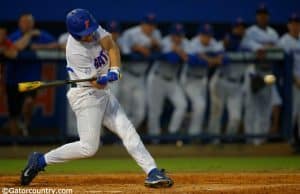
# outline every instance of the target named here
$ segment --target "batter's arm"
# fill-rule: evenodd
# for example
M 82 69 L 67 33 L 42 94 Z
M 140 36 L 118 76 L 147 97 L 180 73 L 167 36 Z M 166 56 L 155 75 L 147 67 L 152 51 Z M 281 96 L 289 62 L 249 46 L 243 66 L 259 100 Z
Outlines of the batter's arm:
M 117 45 L 110 36 L 105 36 L 104 38 L 100 39 L 100 44 L 104 50 L 106 50 L 108 52 L 110 60 L 110 68 L 119 68 L 121 64 L 121 60 L 120 53 L 119 49 Z

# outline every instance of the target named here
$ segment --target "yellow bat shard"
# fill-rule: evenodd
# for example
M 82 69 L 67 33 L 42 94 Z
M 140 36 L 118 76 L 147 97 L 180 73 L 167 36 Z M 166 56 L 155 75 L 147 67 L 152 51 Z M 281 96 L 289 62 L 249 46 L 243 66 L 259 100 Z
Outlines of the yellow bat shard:
M 18 88 L 19 92 L 24 92 L 34 90 L 40 88 L 42 86 L 43 82 L 39 81 L 36 81 L 32 82 L 26 82 L 20 83 L 18 84 Z

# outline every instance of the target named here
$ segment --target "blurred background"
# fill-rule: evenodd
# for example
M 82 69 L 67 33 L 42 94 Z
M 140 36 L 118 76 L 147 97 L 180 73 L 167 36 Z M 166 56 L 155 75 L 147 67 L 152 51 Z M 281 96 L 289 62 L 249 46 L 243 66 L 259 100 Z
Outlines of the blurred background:
M 1 3 L 0 22 L 0 145 L 22 144 L 57 144 L 77 139 L 76 120 L 66 98 L 68 86 L 23 93 L 17 92 L 17 83 L 27 81 L 68 79 L 64 52 L 68 35 L 65 25 L 65 15 L 74 8 L 84 8 L 90 10 L 103 28 L 110 32 L 118 44 L 122 53 L 122 65 L 123 79 L 110 87 L 119 100 L 128 116 L 146 143 L 157 144 L 175 143 L 179 144 L 217 144 L 238 143 L 258 145 L 270 142 L 286 142 L 299 148 L 300 122 L 300 9 L 298 0 L 276 1 L 203 0 L 169 1 L 164 0 L 144 1 L 133 0 L 123 1 L 119 0 L 103 1 L 57 1 L 23 1 L 10 0 Z M 104 129 L 101 138 L 104 145 L 119 142 L 118 138 Z M 264 78 L 269 75 L 277 77 L 275 82 L 265 82 Z

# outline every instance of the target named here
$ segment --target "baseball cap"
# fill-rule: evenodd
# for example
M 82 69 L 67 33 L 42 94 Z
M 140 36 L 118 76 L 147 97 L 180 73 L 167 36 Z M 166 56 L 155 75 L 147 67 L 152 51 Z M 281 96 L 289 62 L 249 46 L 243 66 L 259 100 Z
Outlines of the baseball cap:
M 260 4 L 256 10 L 256 14 L 269 14 L 269 11 L 266 5 L 264 4 Z
M 154 25 L 155 23 L 156 25 L 156 15 L 153 13 L 148 13 L 150 14 L 146 14 L 143 18 L 142 22 L 145 23 Z
M 114 21 L 109 21 L 111 22 L 108 22 L 106 26 L 106 30 L 110 32 L 120 32 L 120 26 L 118 22 Z
M 209 24 L 203 24 L 205 25 L 201 25 L 198 30 L 198 33 L 206 35 L 214 36 L 212 35 L 214 34 L 212 26 Z
M 185 33 L 184 27 L 183 25 L 179 23 L 176 23 L 172 25 L 170 29 L 170 34 L 175 35 L 184 35 Z
M 288 22 L 300 22 L 300 18 L 298 14 L 294 13 L 290 15 L 288 19 Z

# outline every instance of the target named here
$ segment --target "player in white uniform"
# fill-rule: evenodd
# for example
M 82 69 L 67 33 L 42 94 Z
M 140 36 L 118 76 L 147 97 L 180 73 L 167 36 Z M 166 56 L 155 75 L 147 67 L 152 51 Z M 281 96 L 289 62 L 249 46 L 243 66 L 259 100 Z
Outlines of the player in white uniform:
M 252 92 L 250 88 L 250 78 L 251 74 L 265 75 L 272 73 L 272 69 L 271 64 L 261 63 L 261 62 L 256 64 L 252 69 L 249 69 L 248 74 L 245 78 L 246 91 L 245 108 L 245 130 L 246 134 L 255 135 L 268 134 L 270 127 L 270 120 L 273 106 L 278 106 L 281 104 L 281 100 L 275 85 L 271 86 L 266 86 L 256 93 Z M 268 25 L 269 16 L 267 8 L 263 5 L 258 8 L 256 12 L 256 16 L 257 24 L 250 27 L 246 30 L 246 34 L 242 42 L 242 47 L 258 53 L 259 57 L 266 49 L 271 48 L 276 46 L 278 41 L 278 34 L 273 28 Z M 255 144 L 260 144 L 264 142 L 264 139 L 260 138 L 256 138 L 248 141 Z M 278 110 L 275 116 L 275 120 L 279 119 L 279 114 Z
M 105 126 L 120 137 L 124 145 L 129 153 L 148 175 L 145 181 L 145 186 L 156 187 L 170 187 L 174 182 L 165 175 L 163 171 L 157 169 L 153 158 L 145 148 L 139 136 L 131 123 L 127 118 L 115 97 L 109 91 L 107 87 L 107 83 L 113 81 L 117 81 L 120 76 L 119 70 L 120 60 L 119 50 L 109 33 L 99 26 L 93 16 L 87 10 L 81 9 L 75 9 L 68 13 L 67 18 L 67 28 L 71 36 L 69 36 L 66 48 L 67 66 L 68 72 L 71 79 L 81 79 L 95 77 L 98 79 L 91 82 L 81 83 L 72 86 L 67 95 L 70 104 L 77 117 L 77 126 L 80 140 L 75 142 L 64 145 L 45 154 L 35 152 L 30 155 L 28 163 L 21 175 L 21 185 L 28 185 L 38 173 L 46 167 L 46 165 L 60 163 L 76 159 L 90 157 L 96 153 L 99 146 L 101 125 Z
M 188 59 L 186 52 L 188 48 L 189 44 L 188 40 L 184 36 L 184 30 L 182 24 L 175 24 L 171 27 L 170 34 L 163 39 L 161 44 L 162 50 L 162 55 L 158 61 L 154 63 L 153 70 L 151 70 L 154 74 L 149 76 L 148 83 L 148 92 L 152 95 L 148 95 L 148 133 L 152 135 L 160 135 L 160 117 L 164 107 L 164 100 L 167 98 L 173 103 L 174 109 L 168 129 L 169 133 L 172 134 L 176 133 L 179 130 L 186 111 L 187 104 L 183 89 L 179 83 L 179 75 L 183 65 Z
M 230 63 L 221 66 L 219 70 L 220 71 L 218 83 L 217 81 L 216 85 L 217 97 L 219 98 L 220 106 L 218 114 L 214 114 L 211 120 L 220 124 L 220 120 L 222 119 L 224 106 L 228 107 L 227 108 L 228 114 L 228 122 L 226 132 L 227 135 L 233 135 L 237 134 L 240 123 L 241 123 L 242 109 L 243 90 L 244 76 L 247 66 L 247 64 L 240 62 L 228 62 Z M 242 51 L 240 45 L 244 35 L 245 29 L 245 25 L 244 21 L 240 18 L 239 18 L 234 22 L 231 33 L 226 36 L 223 41 L 223 46 L 227 52 L 235 52 Z M 217 127 L 220 128 L 220 125 Z
M 294 64 L 293 65 L 293 78 L 294 82 L 293 87 L 293 104 L 292 108 L 293 114 L 293 127 L 296 123 L 298 127 L 298 139 L 300 136 L 300 39 L 299 35 L 300 31 L 300 19 L 298 15 L 297 14 L 293 14 L 289 17 L 288 28 L 288 33 L 284 34 L 280 39 L 278 45 L 285 50 L 286 53 L 293 55 Z M 294 139 L 297 140 L 297 138 Z
M 121 47 L 123 54 L 129 58 L 129 61 L 124 62 L 123 67 L 124 80 L 121 85 L 120 91 L 122 94 L 121 103 L 135 127 L 139 127 L 141 123 L 145 118 L 147 89 L 146 86 L 146 74 L 149 67 L 150 61 L 156 51 L 160 49 L 161 35 L 159 30 L 155 26 L 155 15 L 151 14 L 145 16 L 141 24 L 126 30 L 123 34 L 121 38 L 122 40 Z
M 213 37 L 213 30 L 210 24 L 204 24 L 206 25 L 200 26 L 198 35 L 193 38 L 190 43 L 189 54 L 191 55 L 188 66 L 184 75 L 187 77 L 183 80 L 185 87 L 186 93 L 191 101 L 192 107 L 192 113 L 190 124 L 188 131 L 189 135 L 198 135 L 202 132 L 206 101 L 207 96 L 208 68 L 216 66 L 222 64 L 222 56 L 218 54 L 221 51 L 223 51 L 222 45 L 217 42 Z M 214 133 L 215 130 L 212 130 L 211 133 Z

